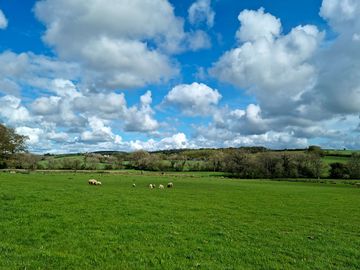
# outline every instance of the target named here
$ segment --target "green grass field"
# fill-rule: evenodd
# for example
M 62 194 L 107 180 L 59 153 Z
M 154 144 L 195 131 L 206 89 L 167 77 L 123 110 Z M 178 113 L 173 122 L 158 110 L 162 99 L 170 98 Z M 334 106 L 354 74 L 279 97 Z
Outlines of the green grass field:
M 0 269 L 360 269 L 360 190 L 350 185 L 278 182 L 274 181 L 250 181 L 225 179 L 215 175 L 166 175 L 146 174 L 142 175 L 130 174 L 125 175 L 107 174 L 22 174 L 0 173 Z M 164 184 L 171 181 L 175 184 L 173 189 L 151 190 L 146 187 L 151 183 Z M 102 181 L 103 186 L 88 186 L 87 181 L 92 176 Z M 136 188 L 132 188 L 132 183 L 136 183 Z

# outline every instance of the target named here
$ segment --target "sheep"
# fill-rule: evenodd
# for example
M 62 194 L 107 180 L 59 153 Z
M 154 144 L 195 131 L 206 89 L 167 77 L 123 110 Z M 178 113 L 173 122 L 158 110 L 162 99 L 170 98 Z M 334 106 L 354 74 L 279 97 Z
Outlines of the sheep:
M 170 182 L 167 184 L 167 188 L 172 188 L 173 187 L 173 183 L 171 182 Z
M 159 189 L 164 189 L 164 187 L 161 183 L 159 186 Z
M 97 180 L 96 185 L 102 185 L 102 182 L 98 181 Z
M 149 188 L 152 189 L 154 188 L 153 184 L 149 184 Z
M 97 184 L 97 180 L 93 179 L 89 179 L 88 182 L 88 184 L 92 185 L 96 185 Z

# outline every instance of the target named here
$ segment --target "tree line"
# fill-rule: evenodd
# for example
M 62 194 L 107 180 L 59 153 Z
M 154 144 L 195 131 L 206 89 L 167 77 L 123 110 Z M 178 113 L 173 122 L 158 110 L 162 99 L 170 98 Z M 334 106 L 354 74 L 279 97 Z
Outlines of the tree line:
M 319 146 L 310 146 L 307 150 L 285 151 L 274 151 L 261 147 L 247 147 L 222 149 L 170 150 L 153 152 L 139 151 L 128 153 L 124 152 L 102 153 L 91 153 L 72 155 L 65 157 L 48 154 L 42 155 L 34 155 L 26 152 L 26 143 L 27 137 L 17 134 L 14 129 L 8 128 L 0 124 L 0 168 L 12 168 L 32 170 L 39 169 L 93 170 L 134 169 L 164 172 L 169 171 L 204 171 L 223 172 L 233 177 L 252 179 L 261 178 L 323 178 L 327 177 L 338 179 L 360 178 L 360 154 L 354 153 L 343 163 L 335 162 L 328 165 L 324 163 L 323 158 L 325 153 Z

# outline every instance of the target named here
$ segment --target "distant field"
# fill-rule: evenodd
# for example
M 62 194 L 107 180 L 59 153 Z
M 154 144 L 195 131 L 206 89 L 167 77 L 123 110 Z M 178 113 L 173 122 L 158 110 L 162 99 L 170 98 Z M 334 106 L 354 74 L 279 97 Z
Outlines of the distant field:
M 325 162 L 324 163 L 328 164 L 335 163 L 345 163 L 349 161 L 349 157 L 337 156 L 326 156 L 321 159 Z
M 129 173 L 124 175 L 102 174 L 73 174 L 69 173 L 47 174 L 20 174 L 0 173 L 0 269 L 360 269 L 360 263 L 360 189 L 337 182 L 330 184 L 296 183 L 269 181 L 230 180 L 222 178 L 217 174 L 175 174 L 162 176 L 158 174 Z M 152 190 L 147 189 L 148 183 L 165 184 L 170 180 L 174 183 L 174 189 Z M 92 176 L 104 182 L 102 186 L 88 186 L 87 181 Z M 136 182 L 136 188 L 131 187 Z
M 360 151 L 358 150 L 325 150 L 326 153 L 332 155 L 337 155 L 350 156 L 354 153 L 359 153 Z

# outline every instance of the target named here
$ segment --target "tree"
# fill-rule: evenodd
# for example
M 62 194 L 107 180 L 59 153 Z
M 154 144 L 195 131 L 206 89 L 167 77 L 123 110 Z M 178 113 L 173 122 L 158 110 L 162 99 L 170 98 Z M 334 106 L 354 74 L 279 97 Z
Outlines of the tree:
M 25 143 L 28 137 L 17 134 L 16 134 L 15 130 L 11 128 L 9 128 L 1 124 L 0 125 L 0 161 L 3 161 L 7 159 L 12 155 L 16 153 L 24 152 L 26 151 L 26 147 Z
M 308 147 L 307 152 L 318 155 L 322 157 L 325 155 L 325 154 L 321 147 L 320 146 L 312 145 Z
M 259 177 L 260 173 L 259 172 L 259 167 L 257 161 L 256 163 L 256 158 L 247 153 L 246 153 L 242 150 L 237 150 L 239 151 L 235 151 L 229 152 L 225 158 L 225 171 L 231 173 L 237 177 L 248 179 L 246 178 L 251 178 L 251 179 Z
M 35 155 L 27 153 L 17 153 L 13 155 L 7 161 L 8 167 L 20 169 L 32 170 L 36 170 L 38 166 L 38 162 L 41 160 L 40 156 Z
M 359 179 L 360 177 L 360 154 L 358 153 L 353 153 L 350 159 L 347 164 L 349 171 L 350 178 L 357 179 Z
M 147 169 L 151 159 L 151 155 L 146 151 L 142 150 L 138 150 L 140 151 L 136 151 L 130 154 L 130 158 L 132 166 L 137 169 L 141 170 L 145 170 Z
M 342 163 L 337 162 L 335 163 L 331 163 L 330 166 L 331 167 L 330 172 L 330 178 L 336 179 L 340 179 L 349 178 L 349 169 L 347 165 Z
M 217 152 L 213 152 L 209 158 L 209 162 L 211 165 L 213 171 L 220 171 L 223 166 L 225 156 L 223 152 L 221 151 L 215 151 Z

